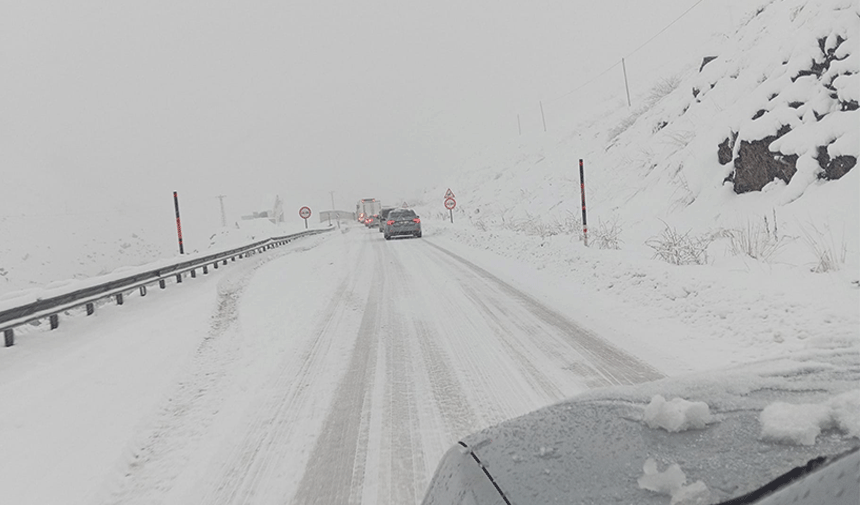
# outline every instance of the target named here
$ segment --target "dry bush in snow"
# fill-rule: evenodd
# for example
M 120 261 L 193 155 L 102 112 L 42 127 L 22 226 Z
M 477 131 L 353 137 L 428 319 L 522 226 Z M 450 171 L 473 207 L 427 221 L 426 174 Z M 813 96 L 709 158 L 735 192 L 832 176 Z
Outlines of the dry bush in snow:
M 593 236 L 593 243 L 600 249 L 607 249 L 620 250 L 621 241 L 620 236 L 622 228 L 616 217 L 607 223 L 600 220 L 596 231 Z
M 649 91 L 644 100 L 649 108 L 674 91 L 679 85 L 681 81 L 680 77 L 676 75 L 672 75 L 663 78 L 656 82 Z
M 773 231 L 766 216 L 761 223 L 756 224 L 748 222 L 745 228 L 728 230 L 722 233 L 730 238 L 731 250 L 734 255 L 746 255 L 752 258 L 767 261 L 783 247 L 785 239 L 778 236 L 776 216 L 774 211 Z
M 608 142 L 611 144 L 623 133 L 636 122 L 639 117 L 650 109 L 658 102 L 677 88 L 681 81 L 680 77 L 676 76 L 668 76 L 656 82 L 645 96 L 642 104 L 636 108 L 615 127 L 608 131 Z
M 811 269 L 814 272 L 820 273 L 838 270 L 845 264 L 847 256 L 847 245 L 843 235 L 841 240 L 837 241 L 830 229 L 825 223 L 824 228 L 824 232 L 813 224 L 808 224 L 809 228 L 801 226 L 804 241 L 817 260 L 817 264 Z
M 664 222 L 664 228 L 658 236 L 649 239 L 644 243 L 654 250 L 654 257 L 675 265 L 699 264 L 707 264 L 707 251 L 708 247 L 714 239 L 713 235 L 690 236 L 690 232 L 681 233 Z

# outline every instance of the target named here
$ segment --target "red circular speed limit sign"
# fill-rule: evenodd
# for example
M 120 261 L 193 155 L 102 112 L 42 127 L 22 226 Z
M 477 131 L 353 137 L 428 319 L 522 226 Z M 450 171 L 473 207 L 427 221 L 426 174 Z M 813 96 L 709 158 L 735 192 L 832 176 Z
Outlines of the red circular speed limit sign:
M 445 199 L 444 205 L 446 209 L 451 210 L 455 208 L 456 206 L 456 202 L 454 198 L 448 198 Z
M 305 206 L 299 209 L 299 216 L 304 219 L 308 219 L 311 215 L 311 210 L 309 207 Z

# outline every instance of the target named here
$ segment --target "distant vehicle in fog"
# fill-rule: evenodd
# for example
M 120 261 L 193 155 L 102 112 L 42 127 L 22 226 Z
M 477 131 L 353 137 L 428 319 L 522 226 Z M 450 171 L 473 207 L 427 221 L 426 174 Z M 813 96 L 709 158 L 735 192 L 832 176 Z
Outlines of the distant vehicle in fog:
M 374 198 L 364 198 L 357 203 L 356 210 L 356 214 L 360 222 L 364 222 L 369 217 L 380 213 L 382 206 L 380 201 Z

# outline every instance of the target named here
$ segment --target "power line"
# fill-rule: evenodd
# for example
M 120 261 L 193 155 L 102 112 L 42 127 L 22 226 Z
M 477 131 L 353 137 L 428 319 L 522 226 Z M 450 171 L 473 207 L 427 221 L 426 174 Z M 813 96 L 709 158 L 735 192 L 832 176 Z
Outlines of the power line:
M 678 21 L 685 16 L 694 8 L 705 0 L 699 0 L 691 6 L 679 16 L 650 38 L 638 47 L 631 52 L 624 56 L 626 58 L 632 55 L 640 50 L 664 32 Z
M 684 17 L 697 6 L 705 0 L 698 0 L 680 15 L 639 46 L 632 51 L 623 56 L 622 59 L 627 58 L 639 51 Z M 589 80 L 574 89 L 547 101 L 548 102 L 553 102 L 570 95 L 592 83 L 621 64 L 619 60 Z
M 592 83 L 619 65 L 620 65 L 620 61 L 607 68 L 603 71 L 591 79 L 582 84 L 576 88 L 559 96 L 546 101 L 551 102 L 558 100 L 578 91 L 588 85 Z

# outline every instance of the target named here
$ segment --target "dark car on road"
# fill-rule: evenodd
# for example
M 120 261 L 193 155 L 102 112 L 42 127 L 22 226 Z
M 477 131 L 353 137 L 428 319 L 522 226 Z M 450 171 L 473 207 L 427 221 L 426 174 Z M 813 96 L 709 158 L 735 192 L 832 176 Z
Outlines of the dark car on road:
M 380 219 L 379 215 L 372 215 L 367 217 L 365 221 L 365 225 L 369 228 L 377 227 L 380 223 Z
M 422 235 L 421 222 L 419 217 L 412 209 L 394 209 L 388 214 L 388 218 L 382 223 L 383 227 L 384 239 L 388 240 L 396 236 L 400 236 L 409 235 L 420 238 Z
M 384 233 L 385 224 L 388 218 L 389 213 L 393 210 L 397 210 L 394 208 L 384 208 L 380 210 L 379 219 L 379 224 L 378 229 L 380 233 Z

